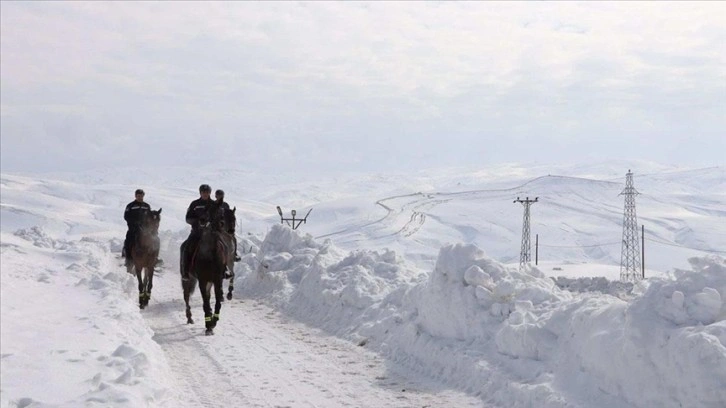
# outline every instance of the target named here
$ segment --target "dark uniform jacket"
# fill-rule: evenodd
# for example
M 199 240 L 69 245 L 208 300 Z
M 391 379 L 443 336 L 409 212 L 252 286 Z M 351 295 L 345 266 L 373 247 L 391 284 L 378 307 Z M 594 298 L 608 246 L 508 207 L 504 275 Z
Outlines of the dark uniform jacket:
M 191 201 L 186 213 L 186 222 L 191 225 L 194 230 L 199 226 L 199 220 L 203 218 L 207 220 L 211 219 L 212 212 L 218 208 L 215 202 L 211 199 L 205 200 L 201 198 Z
M 151 208 L 149 204 L 145 202 L 141 202 L 134 200 L 126 206 L 124 214 L 124 218 L 130 228 L 139 226 L 141 223 L 144 216 Z
M 215 203 L 217 204 L 218 208 L 222 209 L 226 214 L 226 211 L 230 211 L 231 210 L 229 205 L 227 202 L 221 201 L 223 202 L 216 201 Z

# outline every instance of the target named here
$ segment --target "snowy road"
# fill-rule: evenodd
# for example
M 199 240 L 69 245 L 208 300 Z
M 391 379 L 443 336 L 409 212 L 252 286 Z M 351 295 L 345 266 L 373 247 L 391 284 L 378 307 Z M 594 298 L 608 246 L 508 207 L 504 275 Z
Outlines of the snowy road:
M 201 298 L 197 291 L 193 299 L 192 308 L 196 324 L 185 325 L 184 308 L 178 276 L 174 271 L 162 270 L 156 277 L 150 306 L 141 312 L 155 333 L 154 338 L 164 350 L 178 385 L 178 399 L 188 407 L 242 406 L 247 407 L 482 407 L 484 402 L 471 396 L 450 390 L 417 375 L 392 366 L 377 355 L 342 339 L 328 336 L 318 330 L 287 319 L 269 307 L 256 301 L 234 299 L 224 303 L 214 336 L 204 336 Z

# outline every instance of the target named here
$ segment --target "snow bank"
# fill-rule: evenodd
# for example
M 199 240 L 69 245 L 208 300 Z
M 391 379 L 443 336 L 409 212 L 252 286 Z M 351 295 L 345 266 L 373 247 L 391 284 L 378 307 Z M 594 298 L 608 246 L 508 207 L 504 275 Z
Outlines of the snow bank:
M 520 271 L 505 267 L 499 263 L 488 258 L 476 246 L 456 244 L 444 247 L 440 251 L 436 265 L 427 282 L 412 289 L 409 298 L 412 305 L 416 307 L 417 320 L 420 327 L 432 336 L 462 340 L 480 337 L 488 334 L 487 328 L 494 322 L 498 322 L 509 317 L 512 312 L 517 313 L 515 320 L 519 318 L 520 311 L 526 311 L 534 306 L 568 297 L 568 294 L 553 290 L 554 283 L 536 270 Z
M 634 407 L 721 406 L 726 399 L 726 336 L 724 300 L 726 269 L 722 259 L 693 259 L 693 271 L 678 271 L 673 280 L 651 279 L 644 292 L 629 295 L 632 301 L 592 292 L 579 294 L 558 288 L 554 281 L 535 269 L 509 268 L 489 258 L 474 245 L 448 245 L 440 249 L 435 268 L 427 274 L 410 267 L 393 252 L 357 251 L 345 255 L 327 240 L 323 245 L 286 227 L 277 225 L 269 233 L 254 256 L 265 260 L 243 278 L 245 294 L 268 300 L 290 315 L 368 347 L 413 370 L 474 393 L 494 403 L 508 406 L 569 407 Z M 618 294 L 623 288 L 617 285 L 603 285 L 598 281 L 590 284 Z
M 0 298 L 2 302 L 2 325 L 0 347 L 2 351 L 2 406 L 85 406 L 92 405 L 122 407 L 157 406 L 179 406 L 170 391 L 169 370 L 163 351 L 152 339 L 153 335 L 133 301 L 137 298 L 136 279 L 125 271 L 109 253 L 108 243 L 88 238 L 75 241 L 50 237 L 38 226 L 19 230 L 12 234 L 2 232 L 2 282 Z
M 319 245 L 310 235 L 301 236 L 289 228 L 275 224 L 259 247 L 258 252 L 247 255 L 241 261 L 253 272 L 245 275 L 240 285 L 242 293 L 247 296 L 264 297 L 279 307 L 288 309 L 293 313 L 341 335 L 352 332 L 349 327 L 362 319 L 362 314 L 383 300 L 393 290 L 406 285 L 418 278 L 419 274 L 403 267 L 403 261 L 392 251 L 385 251 L 381 254 L 373 251 L 356 251 L 347 255 L 338 249 L 329 241 Z
M 580 376 L 578 381 L 570 385 L 574 388 L 599 388 L 611 395 L 616 395 L 634 406 L 684 407 L 721 407 L 726 401 L 726 329 L 724 306 L 720 300 L 726 288 L 726 270 L 723 259 L 711 258 L 691 259 L 694 271 L 679 271 L 674 280 L 652 279 L 643 295 L 635 298 L 632 302 L 609 302 L 603 297 L 586 298 L 571 310 L 561 309 L 556 318 L 569 320 L 560 344 L 560 363 L 555 373 L 563 381 L 572 372 L 590 373 L 589 378 Z

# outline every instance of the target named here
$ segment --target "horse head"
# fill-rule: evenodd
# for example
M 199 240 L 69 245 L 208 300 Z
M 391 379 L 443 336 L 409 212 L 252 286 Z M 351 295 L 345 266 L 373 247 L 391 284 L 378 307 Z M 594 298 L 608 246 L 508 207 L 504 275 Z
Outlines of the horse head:
M 222 214 L 223 210 L 219 208 L 214 207 L 205 213 L 200 216 L 198 221 L 199 227 L 203 230 L 208 230 L 216 232 L 222 230 L 224 223 L 224 219 Z
M 200 228 L 205 228 L 209 227 L 210 223 L 210 219 L 209 214 L 203 213 L 205 214 L 200 215 L 198 222 Z
M 142 220 L 142 229 L 151 233 L 155 235 L 158 234 L 158 231 L 160 223 L 162 208 L 156 211 L 150 211 L 146 213 Z
M 231 210 L 224 212 L 223 229 L 228 232 L 234 234 L 236 227 L 236 216 L 235 214 L 236 210 L 236 206 Z

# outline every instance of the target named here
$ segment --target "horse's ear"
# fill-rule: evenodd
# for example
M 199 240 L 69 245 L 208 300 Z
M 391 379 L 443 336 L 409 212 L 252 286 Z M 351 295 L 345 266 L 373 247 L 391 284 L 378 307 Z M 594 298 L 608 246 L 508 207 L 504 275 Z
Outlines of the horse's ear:
M 158 214 L 161 214 L 162 210 L 162 209 L 161 207 L 158 211 Z
M 232 213 L 235 213 L 236 209 L 236 206 L 235 206 L 232 211 Z

